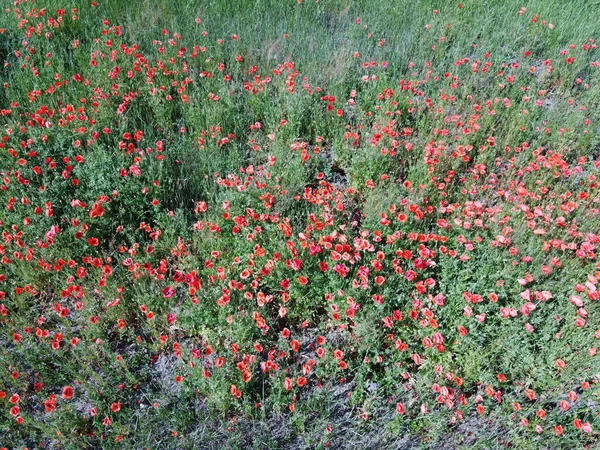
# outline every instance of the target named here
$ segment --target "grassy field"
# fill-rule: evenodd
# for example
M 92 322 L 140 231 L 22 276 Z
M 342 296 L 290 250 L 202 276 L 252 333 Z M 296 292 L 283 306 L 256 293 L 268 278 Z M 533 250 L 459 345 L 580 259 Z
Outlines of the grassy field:
M 207 1 L 17 0 L 1 3 L 0 22 L 0 449 L 501 449 L 597 449 L 600 438 L 600 258 L 600 66 L 598 5 L 591 1 L 471 1 L 211 0 Z

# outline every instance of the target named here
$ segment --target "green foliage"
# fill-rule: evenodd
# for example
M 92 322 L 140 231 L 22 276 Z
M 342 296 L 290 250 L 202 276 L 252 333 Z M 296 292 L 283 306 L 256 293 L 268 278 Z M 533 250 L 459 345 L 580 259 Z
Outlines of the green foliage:
M 240 448 L 593 448 L 599 436 L 599 317 L 600 65 L 595 39 L 598 27 L 594 2 L 498 1 L 432 2 L 340 1 L 116 1 L 37 0 L 8 3 L 0 15 L 0 228 L 0 448 Z

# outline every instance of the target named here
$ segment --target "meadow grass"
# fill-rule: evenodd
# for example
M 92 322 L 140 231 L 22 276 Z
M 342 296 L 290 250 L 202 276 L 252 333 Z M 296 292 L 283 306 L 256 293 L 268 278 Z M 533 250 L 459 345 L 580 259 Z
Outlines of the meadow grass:
M 596 449 L 600 430 L 597 345 L 600 338 L 598 246 L 600 242 L 600 56 L 595 43 L 600 26 L 594 2 L 528 1 L 221 1 L 19 0 L 4 4 L 0 19 L 0 226 L 0 448 L 240 448 Z

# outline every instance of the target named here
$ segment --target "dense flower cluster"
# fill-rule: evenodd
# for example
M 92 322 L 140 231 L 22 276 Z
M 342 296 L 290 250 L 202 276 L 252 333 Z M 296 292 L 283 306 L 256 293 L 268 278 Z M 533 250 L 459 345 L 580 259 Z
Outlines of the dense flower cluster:
M 256 65 L 240 34 L 218 39 L 202 29 L 202 20 L 192 18 L 195 32 L 185 36 L 167 29 L 145 42 L 131 42 L 122 26 L 97 17 L 95 1 L 84 9 L 48 9 L 20 0 L 6 9 L 0 32 L 14 48 L 5 57 L 0 122 L 0 227 L 0 444 L 7 446 L 76 442 L 135 440 L 139 410 L 160 410 L 163 396 L 180 410 L 193 409 L 198 398 L 225 414 L 256 414 L 267 409 L 291 415 L 316 391 L 350 385 L 356 419 L 369 420 L 386 408 L 396 414 L 394 421 L 427 439 L 428 427 L 446 431 L 480 415 L 502 431 L 496 439 L 587 444 L 598 439 L 600 416 L 598 409 L 600 324 L 600 152 L 598 103 L 600 73 L 595 40 L 568 43 L 552 54 L 553 25 L 523 8 L 513 16 L 538 41 L 509 59 L 497 49 L 465 48 L 461 58 L 451 61 L 442 54 L 455 35 L 436 10 L 423 32 L 432 52 L 402 68 L 375 56 L 390 43 L 381 36 L 372 47 L 373 58 L 351 51 L 345 88 L 315 84 L 290 60 Z M 371 30 L 358 19 L 349 19 L 358 40 L 371 38 Z M 96 35 L 83 34 L 82 16 L 100 25 Z

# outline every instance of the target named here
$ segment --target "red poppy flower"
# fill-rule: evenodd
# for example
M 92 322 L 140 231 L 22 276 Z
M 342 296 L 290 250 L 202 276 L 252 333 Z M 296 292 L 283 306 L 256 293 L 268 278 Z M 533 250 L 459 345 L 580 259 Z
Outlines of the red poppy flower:
M 68 386 L 65 386 L 62 391 L 62 398 L 66 400 L 72 398 L 73 394 L 73 390 L 72 387 Z

